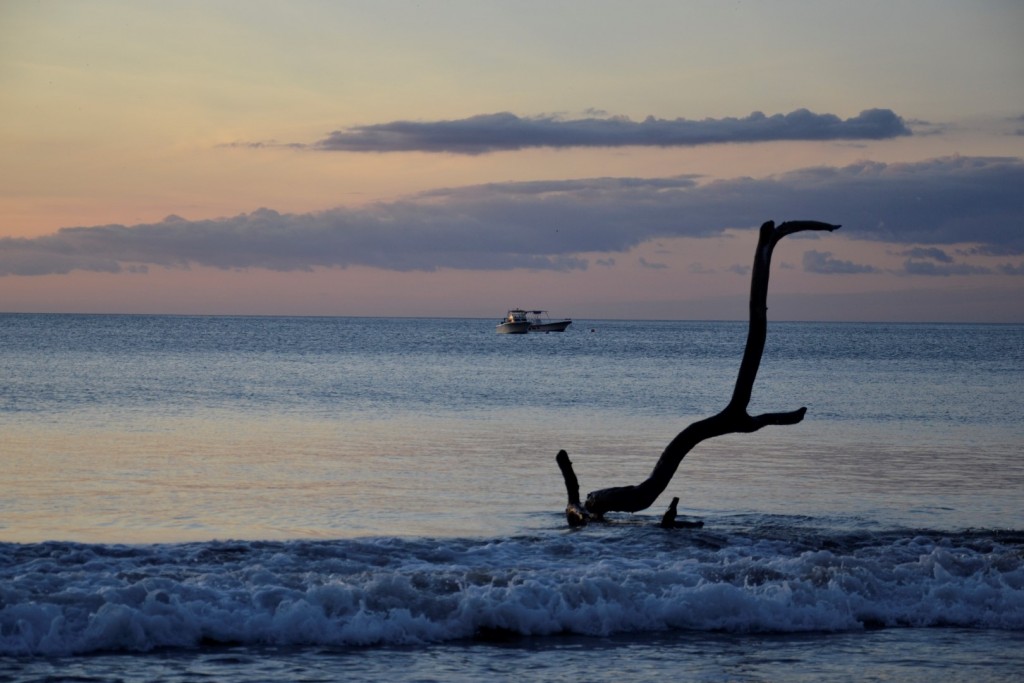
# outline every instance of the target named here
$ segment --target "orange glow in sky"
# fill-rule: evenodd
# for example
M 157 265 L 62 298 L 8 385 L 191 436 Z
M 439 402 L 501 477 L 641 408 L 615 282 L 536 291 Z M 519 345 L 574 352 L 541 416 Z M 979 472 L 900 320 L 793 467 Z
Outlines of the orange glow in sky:
M 0 5 L 0 311 L 499 317 L 510 306 L 539 307 L 580 318 L 742 318 L 754 229 L 762 220 L 817 219 L 845 226 L 825 238 L 792 240 L 779 249 L 772 285 L 773 316 L 783 319 L 1024 322 L 1024 28 L 1024 7 L 1016 3 L 838 2 L 713 3 L 467 2 L 422 3 L 56 1 Z

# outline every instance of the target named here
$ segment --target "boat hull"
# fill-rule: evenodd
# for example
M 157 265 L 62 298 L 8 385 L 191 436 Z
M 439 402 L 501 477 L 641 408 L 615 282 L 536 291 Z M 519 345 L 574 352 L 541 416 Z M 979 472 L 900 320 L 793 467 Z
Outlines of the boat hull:
M 530 330 L 530 324 L 527 322 L 504 322 L 497 325 L 496 328 L 497 333 L 502 334 L 527 334 Z
M 562 321 L 557 321 L 531 324 L 529 330 L 532 332 L 563 332 L 571 324 L 572 320 L 566 320 Z

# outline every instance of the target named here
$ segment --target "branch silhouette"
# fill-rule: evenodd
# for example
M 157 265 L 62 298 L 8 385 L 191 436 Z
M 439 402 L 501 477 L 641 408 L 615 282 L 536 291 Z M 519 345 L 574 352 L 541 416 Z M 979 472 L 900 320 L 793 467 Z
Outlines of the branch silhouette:
M 580 503 L 578 481 L 567 453 L 560 450 L 556 459 L 565 481 L 568 499 L 566 514 L 569 526 L 582 526 L 592 519 L 600 519 L 608 512 L 635 512 L 649 508 L 667 487 L 685 456 L 701 441 L 731 433 L 751 433 L 770 425 L 789 425 L 799 423 L 806 414 L 806 406 L 793 411 L 767 413 L 755 416 L 748 415 L 748 407 L 764 349 L 767 333 L 767 297 L 771 259 L 776 244 L 785 236 L 804 231 L 834 231 L 841 226 L 817 221 L 787 221 L 777 226 L 771 220 L 761 226 L 752 269 L 747 340 L 731 399 L 725 408 L 714 416 L 692 423 L 677 435 L 666 447 L 648 478 L 639 484 L 601 489 L 589 493 L 584 503 Z

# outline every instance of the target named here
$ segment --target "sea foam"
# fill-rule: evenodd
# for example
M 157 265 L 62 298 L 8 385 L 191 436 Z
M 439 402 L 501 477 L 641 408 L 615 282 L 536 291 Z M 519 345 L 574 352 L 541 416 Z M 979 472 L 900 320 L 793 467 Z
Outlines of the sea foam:
M 623 528 L 503 539 L 373 539 L 312 542 L 227 542 L 134 546 L 58 543 L 0 544 L 0 655 L 29 656 L 199 647 L 222 644 L 348 647 L 424 643 L 481 637 L 541 636 L 566 633 L 592 636 L 674 630 L 776 633 L 859 630 L 867 628 L 948 626 L 1024 630 L 1024 561 L 1020 534 L 877 533 L 854 536 L 722 534 Z

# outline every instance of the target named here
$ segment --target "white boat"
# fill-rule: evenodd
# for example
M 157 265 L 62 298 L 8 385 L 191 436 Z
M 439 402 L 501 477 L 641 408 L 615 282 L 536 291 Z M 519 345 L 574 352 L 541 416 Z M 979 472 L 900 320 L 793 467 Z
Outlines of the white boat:
M 571 319 L 552 320 L 548 315 L 547 311 L 539 310 L 528 311 L 528 319 L 530 323 L 529 332 L 563 332 L 572 323 Z
M 530 331 L 530 322 L 527 317 L 526 311 L 521 309 L 510 309 L 506 317 L 499 322 L 496 328 L 497 333 L 502 334 L 525 334 Z

